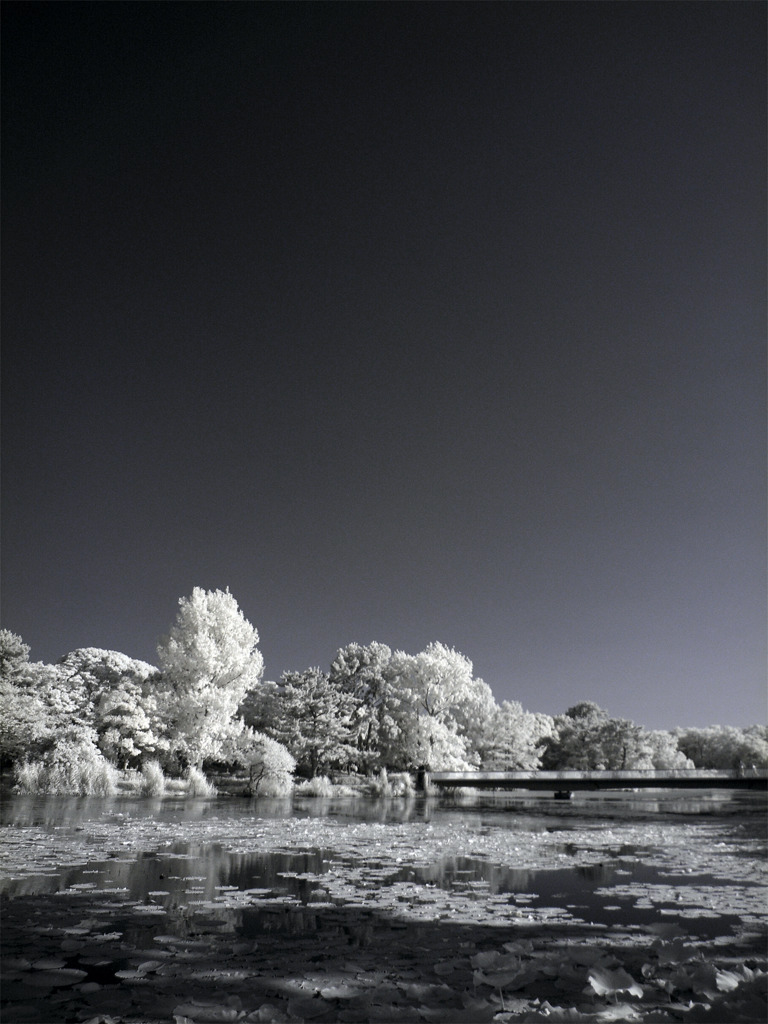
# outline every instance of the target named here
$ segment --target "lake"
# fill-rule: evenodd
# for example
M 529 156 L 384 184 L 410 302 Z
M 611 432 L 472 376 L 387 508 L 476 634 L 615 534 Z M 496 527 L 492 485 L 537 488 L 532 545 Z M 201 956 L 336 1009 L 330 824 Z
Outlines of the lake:
M 2 805 L 3 1021 L 10 1022 L 96 1021 L 189 1022 L 239 1021 L 544 1020 L 644 1019 L 766 1020 L 766 803 L 764 794 L 649 792 L 578 795 L 566 803 L 544 795 L 516 794 L 404 799 L 168 800 L 10 797 Z

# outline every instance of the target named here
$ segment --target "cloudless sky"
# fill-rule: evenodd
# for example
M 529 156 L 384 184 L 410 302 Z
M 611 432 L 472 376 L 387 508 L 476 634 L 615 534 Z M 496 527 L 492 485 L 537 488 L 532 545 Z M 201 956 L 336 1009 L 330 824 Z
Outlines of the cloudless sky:
M 500 699 L 553 715 L 586 698 L 650 728 L 762 722 L 766 714 L 765 185 L 766 7 L 761 3 L 5 3 L 3 7 L 3 506 L 2 625 L 24 636 L 34 660 L 53 661 L 79 646 L 102 646 L 154 663 L 156 643 L 193 587 L 230 589 L 261 636 L 267 678 L 315 664 L 327 668 L 340 645 L 375 640 L 415 653 L 435 639 L 462 650 Z

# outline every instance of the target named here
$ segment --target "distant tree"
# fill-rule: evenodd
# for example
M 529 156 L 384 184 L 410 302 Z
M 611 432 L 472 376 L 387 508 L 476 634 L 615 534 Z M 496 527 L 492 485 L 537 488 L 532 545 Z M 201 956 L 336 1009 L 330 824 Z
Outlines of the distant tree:
M 24 643 L 21 637 L 7 629 L 0 629 L 0 681 L 11 682 L 16 680 L 29 662 L 30 647 Z
M 659 730 L 645 733 L 644 741 L 649 753 L 650 767 L 660 770 L 669 770 L 690 769 L 694 767 L 693 762 L 679 749 L 676 737 L 668 731 Z
M 131 658 L 119 652 L 96 648 L 81 648 L 67 654 L 58 663 L 66 689 L 80 694 L 81 712 L 85 720 L 96 730 L 98 746 L 106 756 L 121 766 L 138 763 L 146 757 L 156 756 L 160 752 L 168 749 L 167 724 L 158 712 L 158 692 L 162 687 L 157 668 L 145 662 Z
M 557 770 L 566 769 L 587 770 L 594 769 L 602 764 L 602 752 L 597 745 L 597 737 L 602 727 L 608 720 L 608 713 L 593 702 L 582 702 L 571 707 L 562 715 L 554 716 L 554 732 L 543 744 L 541 764 L 544 769 Z
M 395 761 L 390 767 L 411 768 L 423 763 L 436 770 L 438 735 L 444 747 L 448 734 L 454 734 L 461 742 L 454 741 L 450 757 L 457 757 L 469 764 L 477 764 L 479 759 L 476 748 L 484 732 L 495 705 L 490 689 L 482 680 L 474 678 L 472 662 L 459 652 L 440 643 L 432 643 L 416 656 L 398 650 L 392 657 L 388 670 L 399 699 L 395 720 L 399 730 Z M 423 736 L 428 736 L 434 753 L 428 757 L 423 745 Z M 431 728 L 434 722 L 440 723 L 441 729 Z M 448 755 L 440 754 L 442 761 Z
M 357 749 L 356 759 L 360 769 L 371 772 L 388 763 L 395 748 L 400 731 L 397 721 L 401 698 L 389 672 L 392 655 L 391 648 L 375 641 L 365 646 L 355 642 L 339 649 L 331 667 L 329 677 L 332 684 L 352 697 L 354 702 L 351 718 L 352 739 Z
M 32 691 L 24 677 L 28 672 L 30 647 L 23 642 L 21 637 L 6 629 L 0 629 L 0 704 L 2 711 L 0 718 L 0 765 L 4 766 L 14 763 L 38 745 L 41 739 L 45 737 L 47 728 L 46 711 L 38 694 Z
M 554 721 L 550 716 L 525 711 L 519 702 L 505 700 L 495 711 L 489 722 L 479 749 L 483 769 L 498 771 L 532 769 L 539 768 L 541 761 L 541 743 L 553 733 Z
M 257 684 L 263 671 L 263 658 L 257 647 L 258 631 L 245 619 L 229 591 L 206 591 L 196 587 L 190 597 L 180 599 L 176 621 L 170 632 L 158 645 L 158 656 L 163 676 L 173 694 L 172 709 L 175 747 L 190 763 L 200 767 L 204 759 L 216 757 L 235 725 L 234 717 L 247 692 Z
M 300 772 L 311 777 L 337 769 L 344 769 L 354 762 L 356 752 L 351 716 L 355 706 L 352 696 L 330 682 L 329 676 L 316 667 L 300 672 L 283 672 L 276 707 L 276 718 L 269 733 L 285 746 L 295 759 Z
M 649 751 L 645 743 L 645 734 L 642 728 L 631 721 L 624 719 L 610 718 L 599 731 L 596 737 L 597 744 L 601 754 L 601 763 L 604 768 L 612 770 L 627 770 L 635 768 L 639 769 L 651 766 Z
M 251 688 L 247 691 L 237 712 L 237 716 L 243 719 L 245 725 L 252 728 L 258 732 L 268 732 L 277 720 L 280 691 L 279 685 L 274 681 L 266 680 Z
M 542 756 L 542 768 L 556 770 L 591 770 L 600 769 L 621 770 L 650 765 L 649 754 L 644 742 L 642 728 L 628 720 L 610 718 L 607 712 L 594 703 L 586 701 L 569 708 L 564 715 L 554 717 L 554 734 L 544 741 Z
M 740 753 L 740 760 L 745 766 L 768 767 L 768 726 L 756 724 L 742 729 L 742 745 Z
M 768 767 L 768 727 L 756 725 L 746 728 L 716 726 L 697 728 L 677 729 L 675 733 L 680 750 L 692 761 L 696 768 L 707 769 L 737 769 L 748 766 Z

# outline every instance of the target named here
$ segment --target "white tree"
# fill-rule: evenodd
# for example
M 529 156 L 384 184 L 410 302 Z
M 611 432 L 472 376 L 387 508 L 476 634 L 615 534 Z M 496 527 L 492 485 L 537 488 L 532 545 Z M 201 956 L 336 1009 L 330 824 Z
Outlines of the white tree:
M 80 648 L 68 654 L 57 663 L 68 690 L 82 694 L 87 719 L 96 731 L 100 750 L 112 760 L 123 765 L 167 749 L 166 724 L 157 713 L 157 696 L 162 687 L 157 668 L 145 662 L 131 658 L 117 651 L 94 648 Z
M 3 628 L 0 632 L 0 704 L 2 711 L 0 718 L 0 764 L 10 764 L 32 753 L 37 753 L 51 734 L 48 712 L 41 695 L 33 685 L 29 659 L 29 646 L 23 643 L 21 637 Z
M 438 732 L 441 744 L 445 742 L 446 730 L 461 739 L 461 754 L 457 745 L 450 756 L 477 763 L 476 746 L 495 707 L 493 696 L 487 684 L 473 676 L 473 663 L 461 653 L 440 643 L 434 642 L 416 656 L 399 651 L 393 655 L 388 671 L 397 688 L 400 699 L 397 722 L 400 732 L 398 750 L 400 762 L 410 767 L 424 762 L 436 770 Z M 446 727 L 440 730 L 419 728 L 414 725 L 415 719 L 427 719 Z M 422 741 L 415 738 L 430 735 L 433 754 L 425 758 Z
M 490 718 L 487 730 L 480 743 L 481 765 L 488 770 L 514 770 L 535 769 L 540 766 L 541 756 L 540 745 L 544 738 L 552 734 L 555 722 L 550 716 L 525 711 L 519 702 L 504 700 Z
M 335 769 L 346 768 L 356 756 L 351 721 L 354 704 L 352 696 L 329 681 L 329 677 L 317 667 L 300 672 L 283 672 L 276 707 L 276 717 L 270 731 L 293 755 L 301 771 L 312 777 Z
M 127 677 L 112 689 L 102 694 L 97 710 L 98 745 L 102 752 L 114 762 L 126 768 L 130 762 L 139 762 L 168 750 L 170 745 L 165 724 L 159 715 L 157 695 L 150 686 L 155 677 L 150 677 L 143 683 Z
M 661 730 L 645 732 L 643 739 L 648 750 L 650 763 L 646 767 L 657 769 L 690 769 L 694 767 L 693 762 L 679 749 L 676 738 L 672 733 Z
M 424 765 L 435 771 L 467 771 L 477 766 L 475 757 L 469 749 L 466 738 L 458 733 L 453 724 L 428 715 L 413 715 L 402 720 L 399 738 L 400 762 L 392 765 L 407 770 Z
M 459 652 L 440 643 L 434 642 L 417 655 L 408 655 L 400 651 L 395 653 L 393 669 L 402 691 L 407 694 L 410 705 L 423 714 L 443 721 L 461 703 L 469 699 L 474 683 L 472 662 Z
M 696 768 L 738 769 L 739 767 L 768 766 L 768 727 L 755 725 L 744 729 L 736 727 L 716 725 L 704 728 L 677 729 L 674 733 L 681 751 L 692 760 Z
M 393 653 L 388 646 L 374 641 L 367 646 L 354 642 L 338 650 L 330 671 L 330 682 L 352 696 L 355 702 L 351 718 L 353 741 L 357 748 L 356 760 L 359 768 L 371 771 L 389 762 L 391 752 L 395 748 L 400 729 L 397 723 L 397 713 L 402 699 L 394 683 L 389 668 Z
M 22 685 L 31 693 L 35 694 L 42 703 L 48 732 L 51 740 L 69 729 L 74 729 L 81 733 L 95 736 L 94 719 L 94 711 L 85 685 L 81 679 L 71 678 L 66 669 L 60 664 L 53 665 L 38 662 L 27 665 L 22 678 Z
M 259 639 L 257 630 L 246 620 L 229 590 L 206 591 L 196 587 L 189 598 L 181 598 L 175 624 L 158 645 L 158 656 L 163 675 L 173 691 L 172 712 L 176 748 L 192 763 L 200 767 L 205 758 L 216 756 L 235 726 L 234 717 L 247 691 L 257 685 L 263 671 L 263 658 L 257 647 Z
M 285 747 L 276 740 L 244 725 L 241 720 L 239 731 L 233 734 L 227 746 L 225 755 L 227 760 L 247 768 L 249 775 L 249 791 L 251 795 L 279 796 L 290 792 L 296 764 L 295 759 Z
M 11 764 L 27 756 L 39 753 L 53 735 L 47 709 L 39 693 L 0 674 L 0 704 L 2 711 L 0 718 L 0 764 Z
M 85 687 L 87 698 L 93 706 L 97 707 L 103 694 L 116 688 L 126 680 L 142 681 L 157 673 L 157 668 L 145 662 L 135 659 L 116 651 L 97 648 L 80 648 L 65 655 L 58 663 L 65 671 L 67 679 Z
M 7 681 L 14 681 L 29 662 L 30 647 L 24 643 L 20 636 L 7 629 L 0 629 L 0 680 Z

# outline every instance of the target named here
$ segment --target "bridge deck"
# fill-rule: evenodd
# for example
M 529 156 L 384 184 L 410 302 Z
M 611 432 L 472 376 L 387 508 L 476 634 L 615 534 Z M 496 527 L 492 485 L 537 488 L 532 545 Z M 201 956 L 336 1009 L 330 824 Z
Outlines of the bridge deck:
M 768 770 L 747 768 L 743 770 L 641 770 L 611 771 L 601 770 L 589 771 L 431 772 L 425 773 L 423 783 L 443 788 L 466 787 L 481 789 L 523 789 L 567 792 L 585 790 L 654 788 L 695 789 L 723 788 L 768 790 Z

